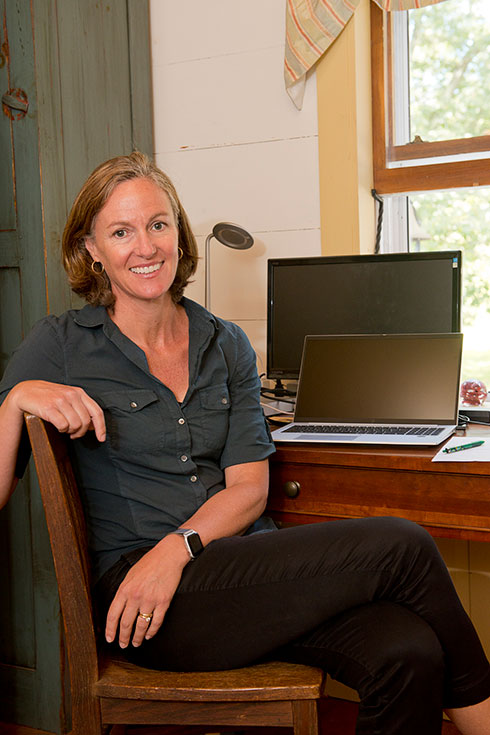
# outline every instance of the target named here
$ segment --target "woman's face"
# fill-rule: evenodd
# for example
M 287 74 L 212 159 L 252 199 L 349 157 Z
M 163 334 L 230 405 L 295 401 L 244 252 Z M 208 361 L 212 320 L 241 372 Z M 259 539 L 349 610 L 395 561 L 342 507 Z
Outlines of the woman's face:
M 178 229 L 169 198 L 164 191 L 148 178 L 137 178 L 118 184 L 96 217 L 91 237 L 86 239 L 86 247 L 93 259 L 102 263 L 111 281 L 116 305 L 133 300 L 153 301 L 170 298 L 169 289 L 174 280 L 178 264 Z

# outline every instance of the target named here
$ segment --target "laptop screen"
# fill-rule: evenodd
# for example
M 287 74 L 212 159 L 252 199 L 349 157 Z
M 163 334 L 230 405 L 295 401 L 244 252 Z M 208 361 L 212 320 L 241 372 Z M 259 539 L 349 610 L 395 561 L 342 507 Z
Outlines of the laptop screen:
M 439 334 L 307 336 L 304 345 L 294 421 L 370 423 L 407 423 L 456 424 L 457 418 L 462 344 L 462 333 Z

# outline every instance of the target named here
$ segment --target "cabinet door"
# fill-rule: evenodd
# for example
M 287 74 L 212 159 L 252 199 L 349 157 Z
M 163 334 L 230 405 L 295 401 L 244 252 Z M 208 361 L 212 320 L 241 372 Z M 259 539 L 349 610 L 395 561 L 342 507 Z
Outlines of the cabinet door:
M 35 321 L 46 313 L 40 177 L 38 159 L 37 115 L 31 20 L 29 2 L 0 0 L 2 20 L 0 31 L 0 93 L 3 98 L 3 109 L 0 118 L 0 274 L 0 366 L 2 371 L 9 355 Z M 0 647 L 0 720 L 39 725 L 47 729 L 59 729 L 60 693 L 60 624 L 58 612 L 56 583 L 53 572 L 45 523 L 33 472 L 28 471 L 8 505 L 0 513 L 0 561 L 2 572 L 0 578 L 0 629 L 2 633 Z
M 152 125 L 148 3 L 144 0 L 29 0 L 0 0 L 0 93 L 4 102 L 0 124 L 0 374 L 13 350 L 36 321 L 49 312 L 60 313 L 70 306 L 71 298 L 60 260 L 60 240 L 68 209 L 82 182 L 94 167 L 106 158 L 137 149 L 152 154 Z M 56 733 L 67 732 L 70 723 L 65 723 L 64 665 L 58 597 L 45 523 L 34 470 L 29 469 L 0 518 L 0 722 L 13 722 Z

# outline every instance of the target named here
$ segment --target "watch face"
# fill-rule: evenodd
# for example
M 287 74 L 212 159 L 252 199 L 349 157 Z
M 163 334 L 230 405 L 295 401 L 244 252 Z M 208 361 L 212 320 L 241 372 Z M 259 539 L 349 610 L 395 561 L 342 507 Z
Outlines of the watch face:
M 203 549 L 203 545 L 197 532 L 195 532 L 185 536 L 193 556 L 197 556 Z

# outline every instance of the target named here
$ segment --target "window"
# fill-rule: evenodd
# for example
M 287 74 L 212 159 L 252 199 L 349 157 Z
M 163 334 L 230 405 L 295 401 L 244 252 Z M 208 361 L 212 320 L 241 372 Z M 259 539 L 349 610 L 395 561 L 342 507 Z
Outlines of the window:
M 409 250 L 438 250 L 459 249 L 463 250 L 463 284 L 462 327 L 464 334 L 464 344 L 462 374 L 463 379 L 475 378 L 483 381 L 490 390 L 490 187 L 478 187 L 412 194 L 408 199 L 416 226 L 409 227 Z
M 373 131 L 374 185 L 378 194 L 385 195 L 385 214 L 382 249 L 386 251 L 408 250 L 461 249 L 463 253 L 463 330 L 465 334 L 462 379 L 479 378 L 490 388 L 490 240 L 490 45 L 490 3 L 486 0 L 446 0 L 446 2 L 413 11 L 384 13 L 372 2 L 373 78 Z
M 374 183 L 376 191 L 381 194 L 455 187 L 490 185 L 490 125 L 488 89 L 490 78 L 490 10 L 488 0 L 447 0 L 442 3 L 417 10 L 385 13 L 372 2 L 372 68 Z M 476 115 L 476 97 L 483 102 Z M 431 125 L 431 112 L 433 120 L 438 124 Z

